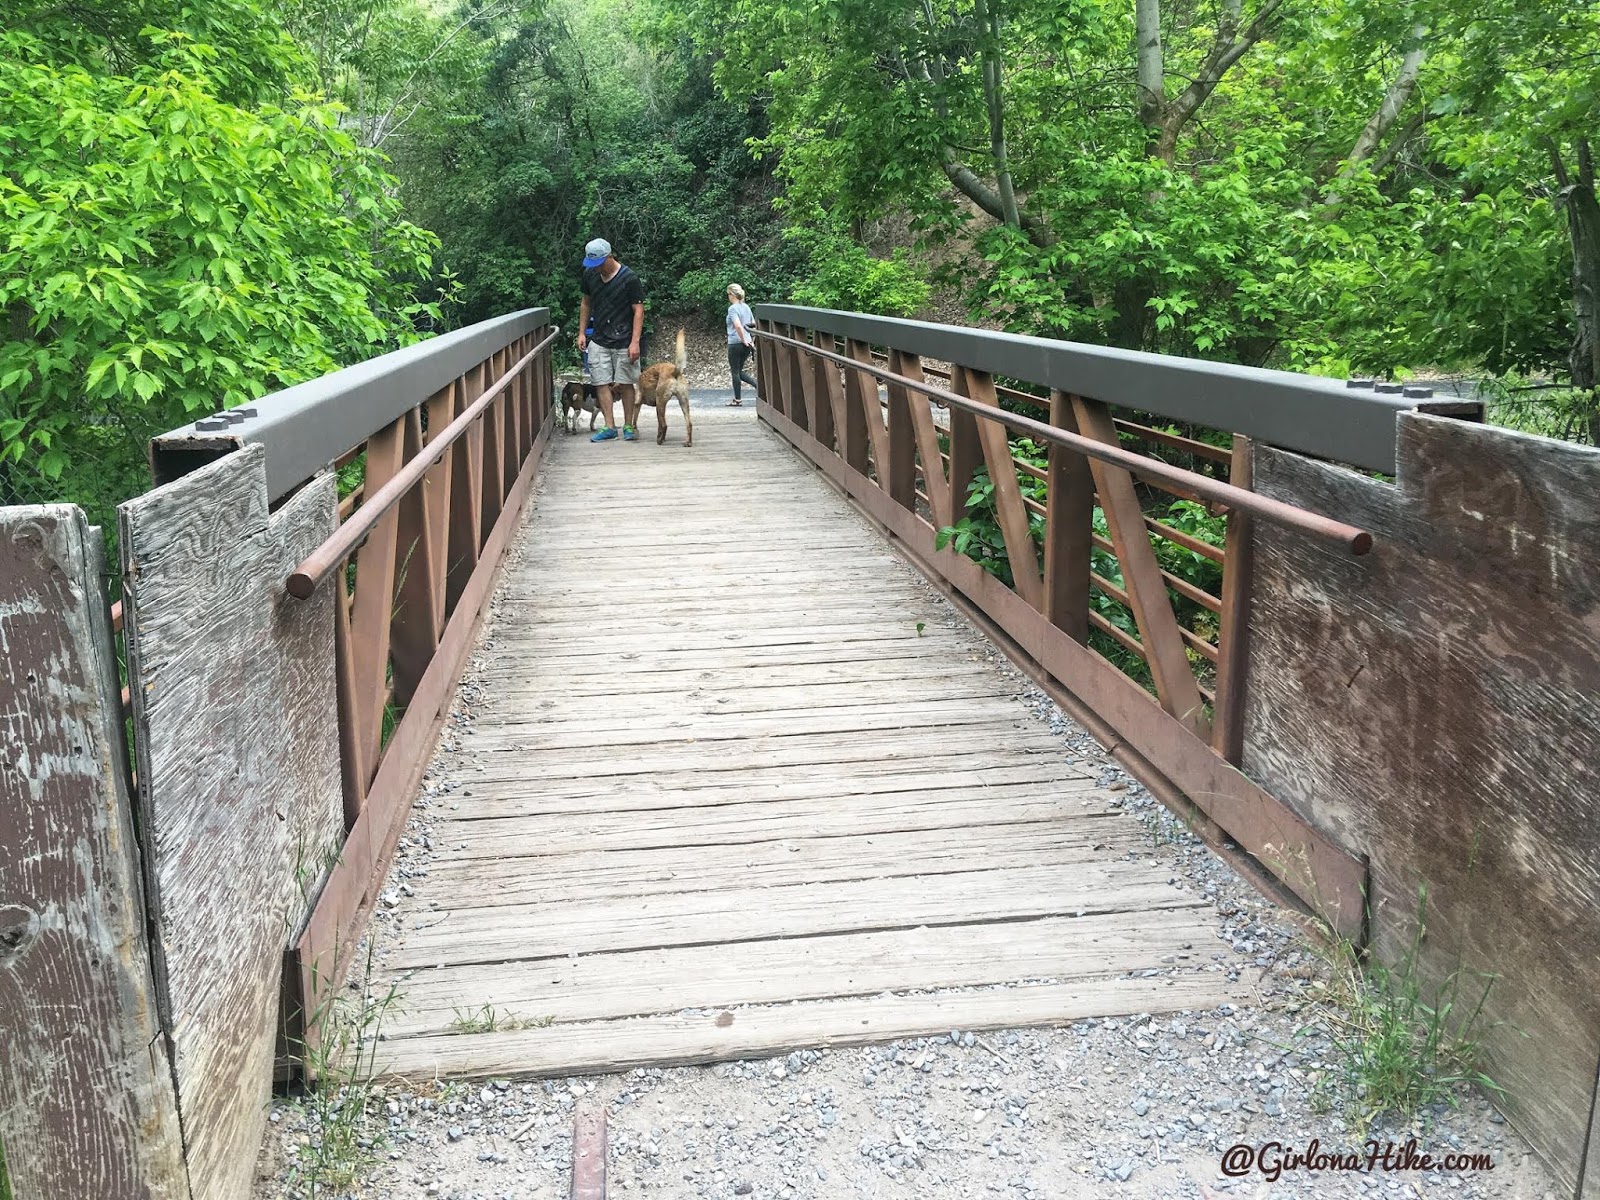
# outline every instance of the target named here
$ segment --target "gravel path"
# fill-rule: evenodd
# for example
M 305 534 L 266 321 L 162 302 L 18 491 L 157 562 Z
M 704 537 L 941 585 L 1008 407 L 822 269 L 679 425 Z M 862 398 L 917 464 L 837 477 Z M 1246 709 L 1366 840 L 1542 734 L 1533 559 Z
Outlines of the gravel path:
M 1553 1200 L 1558 1194 L 1541 1164 L 1478 1091 L 1462 1089 L 1458 1108 L 1437 1107 L 1410 1129 L 1381 1125 L 1369 1136 L 1399 1145 L 1414 1136 L 1422 1153 L 1489 1153 L 1492 1171 L 1285 1171 L 1275 1182 L 1256 1170 L 1231 1178 L 1220 1167 L 1229 1146 L 1279 1143 L 1268 1164 L 1319 1139 L 1322 1150 L 1348 1154 L 1364 1141 L 1314 1104 L 1313 1082 L 1322 1069 L 1327 1044 L 1297 1033 L 1318 1010 L 1310 994 L 1323 969 L 1290 922 L 1190 833 L 1002 656 L 987 652 L 1058 739 L 1063 753 L 1091 764 L 1150 836 L 1142 855 L 1165 865 L 1175 882 L 1210 899 L 1221 921 L 1221 936 L 1254 964 L 1241 981 L 1254 987 L 1256 1002 L 1209 1012 L 1082 1021 L 1066 1027 L 977 1034 L 967 1031 L 864 1048 L 796 1052 L 783 1058 L 583 1079 L 448 1082 L 375 1094 L 369 1105 L 373 1162 L 353 1198 L 445 1197 L 454 1200 L 563 1200 L 568 1195 L 573 1114 L 579 1104 L 604 1103 L 608 1111 L 610 1193 L 708 1200 L 745 1196 L 774 1200 L 844 1197 L 1059 1200 L 1081 1197 L 1176 1198 L 1467 1197 Z M 426 875 L 429 811 L 460 785 L 447 750 L 431 771 L 374 926 L 378 952 Z M 275 1101 L 255 1199 L 310 1194 L 292 1182 L 297 1152 L 314 1134 L 297 1099 Z M 456 728 L 471 722 L 475 692 L 469 673 L 451 713 Z M 706 414 L 706 426 L 754 418 L 748 407 Z M 928 588 L 949 623 L 963 620 Z

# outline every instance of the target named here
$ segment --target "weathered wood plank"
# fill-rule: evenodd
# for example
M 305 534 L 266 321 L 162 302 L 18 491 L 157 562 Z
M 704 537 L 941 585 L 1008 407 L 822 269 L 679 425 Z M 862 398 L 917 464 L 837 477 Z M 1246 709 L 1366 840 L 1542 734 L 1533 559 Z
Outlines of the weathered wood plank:
M 156 991 L 145 933 L 144 907 L 99 534 L 73 506 L 0 509 L 0 741 L 0 979 L 0 1135 L 12 1195 L 18 1200 L 183 1200 L 189 1196 L 171 1069 L 156 1012 Z
M 997 767 L 993 761 L 973 763 L 976 754 L 853 765 L 848 771 L 807 768 L 754 769 L 732 773 L 685 771 L 652 775 L 620 787 L 606 780 L 535 780 L 497 785 L 491 794 L 451 799 L 451 812 L 463 819 L 680 807 L 711 807 L 727 804 L 752 804 L 775 800 L 829 799 L 837 802 L 852 796 L 883 796 L 901 792 L 938 793 L 970 787 L 1033 784 L 1057 784 L 1074 789 L 1090 781 L 1092 774 L 1075 767 L 1028 760 L 1026 756 L 1008 757 Z
M 615 900 L 568 903 L 554 910 L 518 905 L 456 910 L 440 916 L 388 954 L 391 968 L 564 957 L 576 946 L 591 954 L 712 942 L 724 945 L 769 938 L 800 938 L 850 931 L 941 925 L 959 925 L 1057 915 L 1194 907 L 1208 902 L 1194 893 L 1179 892 L 1154 866 L 1135 870 L 1119 862 L 1080 864 L 1068 874 L 1053 866 L 956 872 L 942 875 L 797 884 L 757 889 L 734 889 L 666 894 L 619 905 Z
M 891 795 L 848 811 L 823 803 L 772 801 L 761 805 L 655 813 L 594 814 L 537 823 L 529 818 L 465 822 L 451 828 L 452 844 L 437 853 L 441 862 L 506 855 L 559 854 L 611 848 L 669 846 L 692 847 L 778 840 L 800 836 L 822 837 L 1096 818 L 1109 812 L 1103 801 L 1086 804 L 1044 788 L 990 795 L 983 789 L 949 793 L 928 801 Z
M 151 914 L 160 950 L 157 973 L 174 1059 L 190 1179 L 198 1197 L 246 1196 L 272 1081 L 283 955 L 339 846 L 343 820 L 335 711 L 333 590 L 324 588 L 311 602 L 290 599 L 282 584 L 289 572 L 332 533 L 336 520 L 333 477 L 319 476 L 269 516 L 263 448 L 254 444 L 120 507 L 126 628 L 147 865 L 159 901 Z
M 963 726 L 1025 719 L 1027 711 L 1014 699 L 964 699 L 933 700 L 911 705 L 876 704 L 815 709 L 803 708 L 731 715 L 721 718 L 669 712 L 642 714 L 630 721 L 626 716 L 596 716 L 591 720 L 510 722 L 474 732 L 473 745 L 480 748 L 511 747 L 575 749 L 616 745 L 619 735 L 633 732 L 632 742 L 698 741 L 708 737 L 729 739 L 768 735 L 788 735 L 936 727 L 953 731 Z
M 568 1022 L 607 1020 L 662 1012 L 995 984 L 1028 978 L 1083 979 L 1162 967 L 1191 968 L 1209 960 L 1216 937 L 1209 921 L 1191 911 L 1168 909 L 1035 919 L 1022 924 L 956 924 L 726 944 L 681 946 L 489 965 L 455 966 L 388 975 L 405 994 L 405 1009 L 385 1028 L 389 1039 L 446 1034 L 456 1012 L 490 1004 L 503 1017 Z M 1018 934 L 1026 935 L 1031 951 L 1024 961 L 1017 954 Z
M 1375 534 L 1372 554 L 1343 559 L 1267 523 L 1257 523 L 1244 768 L 1317 822 L 1372 854 L 1375 948 L 1390 957 L 1408 946 L 1423 884 L 1428 888 L 1423 968 L 1437 979 L 1456 969 L 1496 974 L 1480 1029 L 1487 1072 L 1506 1089 L 1510 1115 L 1570 1186 L 1588 1133 L 1600 1043 L 1600 841 L 1594 817 L 1600 769 L 1600 450 L 1419 414 L 1400 416 L 1397 486 L 1258 446 L 1254 482 L 1259 492 L 1361 525 Z
M 606 777 L 623 782 L 664 772 L 695 769 L 707 776 L 733 774 L 772 765 L 827 767 L 842 775 L 854 769 L 854 764 L 888 761 L 915 761 L 949 751 L 952 739 L 949 730 L 901 731 L 888 741 L 881 731 L 869 730 L 829 735 L 814 734 L 801 738 L 707 738 L 695 743 L 665 743 L 648 747 L 578 754 L 571 750 L 511 748 L 484 751 L 475 764 L 474 776 L 483 785 L 534 778 L 552 781 Z M 962 732 L 976 744 L 1004 739 L 1022 754 L 1060 754 L 1047 735 L 1011 724 L 965 727 Z
M 674 892 L 945 873 L 977 865 L 998 868 L 1073 864 L 1119 857 L 1137 849 L 1138 832 L 1109 813 L 1101 819 L 813 838 L 809 837 L 701 848 L 687 861 L 680 847 L 638 848 L 539 856 L 429 863 L 429 878 L 456 909 L 511 904 L 558 904 L 581 899 L 653 895 Z
M 379 1071 L 404 1078 L 483 1077 L 508 1074 L 557 1075 L 618 1072 L 644 1065 L 681 1065 L 774 1055 L 797 1049 L 888 1041 L 942 1029 L 982 1030 L 1064 1024 L 1087 1017 L 1151 1012 L 1208 1011 L 1228 1002 L 1245 1003 L 1249 991 L 1217 976 L 1202 978 L 1115 980 L 909 996 L 896 996 L 726 1010 L 721 1013 L 660 1016 L 448 1038 L 403 1039 L 381 1044 Z
M 537 659 L 507 662 L 498 658 L 482 660 L 475 670 L 475 678 L 487 681 L 499 679 L 527 682 L 533 701 L 581 704 L 593 697 L 650 695 L 659 693 L 700 694 L 734 693 L 746 696 L 801 687 L 882 687 L 930 675 L 945 683 L 994 677 L 990 664 L 963 659 L 931 665 L 919 659 L 901 659 L 791 664 L 776 672 L 762 664 L 730 665 L 714 674 L 692 668 L 658 671 L 620 679 L 607 675 L 587 677 L 541 669 Z

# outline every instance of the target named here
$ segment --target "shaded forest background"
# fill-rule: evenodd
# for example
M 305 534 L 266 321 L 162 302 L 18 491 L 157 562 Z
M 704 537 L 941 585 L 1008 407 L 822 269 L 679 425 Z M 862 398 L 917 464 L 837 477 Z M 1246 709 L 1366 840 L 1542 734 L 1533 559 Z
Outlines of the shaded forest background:
M 72 498 L 104 522 L 114 501 L 144 488 L 144 445 L 152 433 L 462 323 L 538 303 L 573 321 L 582 242 L 605 235 L 648 282 L 650 327 L 691 316 L 714 321 L 732 279 L 760 298 L 973 321 L 1026 333 L 1336 375 L 1468 374 L 1491 394 L 1497 419 L 1554 436 L 1600 442 L 1600 219 L 1589 138 L 1600 110 L 1600 4 L 1587 0 L 474 0 L 11 0 L 0 58 L 0 503 Z

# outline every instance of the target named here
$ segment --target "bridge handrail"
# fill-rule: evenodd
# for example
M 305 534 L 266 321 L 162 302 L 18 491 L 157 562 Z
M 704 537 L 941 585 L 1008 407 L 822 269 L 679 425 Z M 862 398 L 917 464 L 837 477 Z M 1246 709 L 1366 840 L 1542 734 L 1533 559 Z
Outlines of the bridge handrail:
M 1395 470 L 1397 417 L 1401 412 L 1419 411 L 1481 418 L 1481 402 L 1433 398 L 1431 389 L 1361 380 L 1341 381 L 1302 374 L 836 310 L 780 304 L 757 304 L 752 307 L 757 318 L 880 345 L 1095 399 L 1109 404 L 1237 433 L 1262 442 L 1392 475 Z
M 251 404 L 206 417 L 156 437 L 151 444 L 151 463 L 155 484 L 167 483 L 252 441 L 266 445 L 269 498 L 275 503 L 339 456 L 356 447 L 462 375 L 518 339 L 549 323 L 549 308 L 529 308 L 434 337 L 271 394 Z
M 474 422 L 560 334 L 560 327 L 553 327 L 549 334 L 503 373 L 485 393 L 428 442 L 426 448 L 406 463 L 402 469 L 370 497 L 365 497 L 351 518 L 343 522 L 332 537 L 299 564 L 286 580 L 287 592 L 299 599 L 310 599 L 319 584 L 345 562 L 383 517 L 410 492 L 458 439 L 467 432 Z
M 1095 459 L 1134 471 L 1157 481 L 1190 491 L 1202 497 L 1255 515 L 1335 544 L 1355 555 L 1367 554 L 1372 546 L 1372 535 L 1364 530 L 1170 464 L 1061 429 L 1029 417 L 996 407 L 799 340 L 758 329 L 754 335 L 785 344 L 939 400 L 949 406 L 983 418 L 996 420 L 1039 441 L 1060 445 Z

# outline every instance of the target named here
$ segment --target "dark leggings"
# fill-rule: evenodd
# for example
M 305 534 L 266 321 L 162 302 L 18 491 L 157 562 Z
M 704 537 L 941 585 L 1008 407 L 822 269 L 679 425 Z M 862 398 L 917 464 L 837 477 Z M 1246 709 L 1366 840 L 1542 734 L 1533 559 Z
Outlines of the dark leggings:
M 753 350 L 741 343 L 728 345 L 728 358 L 732 380 L 732 385 L 735 399 L 742 399 L 741 390 L 741 381 L 757 388 L 757 381 L 743 369 Z

